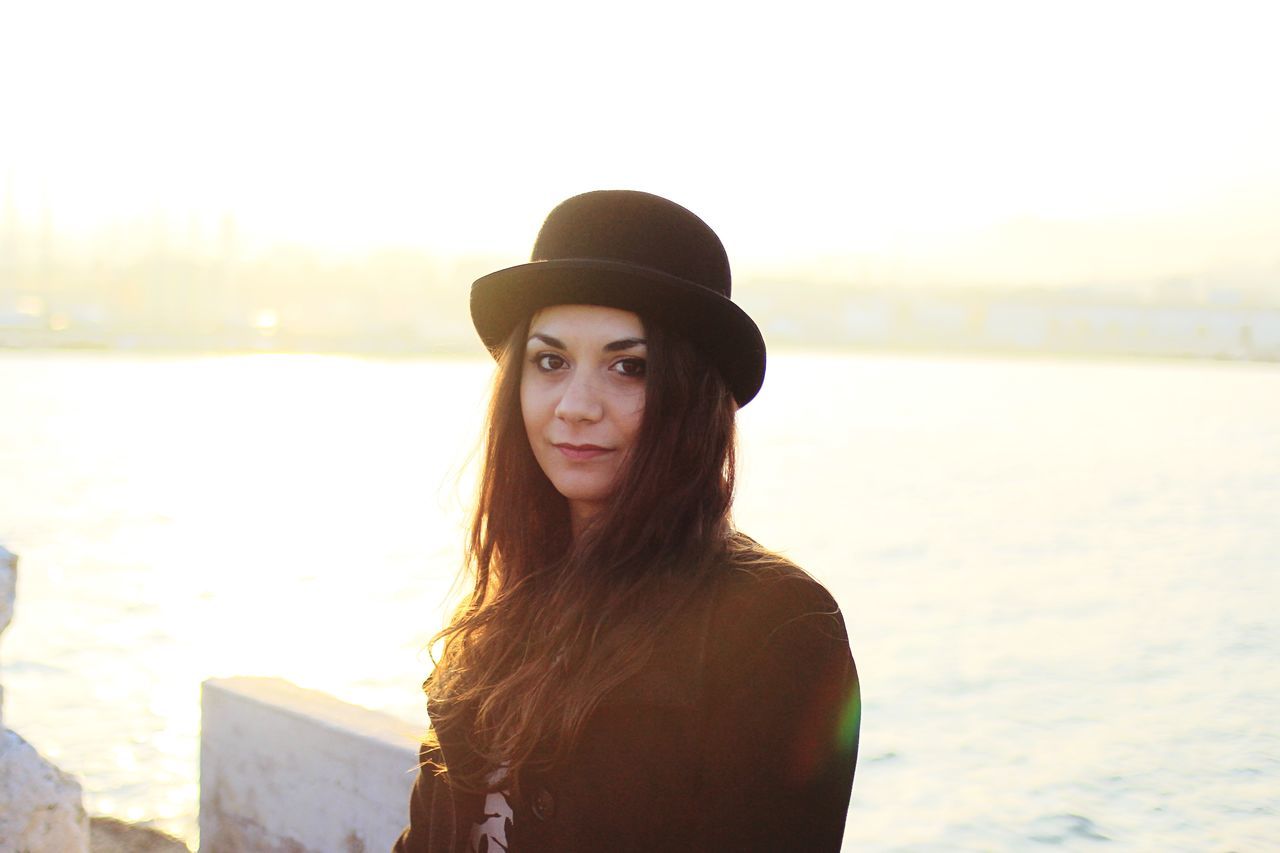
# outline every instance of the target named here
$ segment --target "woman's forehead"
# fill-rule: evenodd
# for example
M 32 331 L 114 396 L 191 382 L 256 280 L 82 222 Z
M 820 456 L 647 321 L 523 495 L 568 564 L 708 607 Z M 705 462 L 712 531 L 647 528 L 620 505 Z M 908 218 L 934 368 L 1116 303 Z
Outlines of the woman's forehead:
M 545 307 L 534 313 L 530 320 L 529 333 L 531 337 L 536 334 L 552 336 L 568 343 L 572 340 L 585 343 L 598 340 L 608 342 L 624 338 L 644 338 L 644 326 L 638 315 L 633 312 L 611 307 L 581 304 L 565 304 Z

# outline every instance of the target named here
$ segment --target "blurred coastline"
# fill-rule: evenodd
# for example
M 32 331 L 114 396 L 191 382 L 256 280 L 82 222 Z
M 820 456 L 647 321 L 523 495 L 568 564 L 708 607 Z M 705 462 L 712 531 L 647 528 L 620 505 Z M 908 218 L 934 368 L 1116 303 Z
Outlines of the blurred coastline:
M 1258 187 L 1231 203 L 1126 220 L 1114 215 L 1087 221 L 1022 216 L 962 232 L 907 238 L 873 247 L 850 238 L 839 252 L 788 252 L 768 261 L 750 241 L 725 241 L 735 259 L 734 299 L 760 323 L 770 345 L 850 350 L 1209 358 L 1280 362 L 1280 258 L 1272 238 L 1276 217 Z M 468 286 L 479 275 L 523 261 L 521 252 L 430 248 L 419 244 L 369 243 L 361 247 L 288 240 L 256 231 L 230 211 L 217 215 L 158 211 L 77 229 L 51 205 L 33 207 L 11 174 L 0 200 L 0 349 L 86 349 L 173 353 L 282 352 L 418 355 L 473 354 L 478 351 L 469 319 Z M 795 222 L 778 239 L 806 235 L 806 223 Z
M 56 252 L 48 241 L 4 239 L 10 251 L 0 252 L 0 348 L 194 352 L 290 352 L 401 355 L 474 354 L 476 346 L 468 315 L 467 284 L 479 275 L 515 261 L 487 255 L 441 257 L 417 250 L 384 250 L 341 258 L 300 247 L 279 247 L 246 257 L 237 252 L 234 227 L 227 224 L 219 237 L 176 244 L 159 235 L 147 246 L 122 242 L 113 249 L 66 243 Z M 1077 284 L 947 283 L 892 266 L 834 262 L 829 269 L 747 270 L 739 274 L 734 296 L 761 324 L 769 344 L 856 350 L 1204 358 L 1280 361 L 1280 273 L 1176 275 Z

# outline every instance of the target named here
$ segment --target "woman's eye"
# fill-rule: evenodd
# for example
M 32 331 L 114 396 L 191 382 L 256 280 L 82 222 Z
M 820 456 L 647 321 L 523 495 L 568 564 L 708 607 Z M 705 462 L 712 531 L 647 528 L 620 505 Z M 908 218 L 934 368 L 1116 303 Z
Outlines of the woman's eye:
M 541 353 L 535 357 L 534 362 L 538 368 L 544 371 L 553 371 L 561 369 L 566 363 L 562 356 L 552 353 Z
M 640 358 L 624 358 L 615 363 L 613 369 L 617 372 L 628 377 L 640 378 L 646 376 L 646 363 L 644 359 Z

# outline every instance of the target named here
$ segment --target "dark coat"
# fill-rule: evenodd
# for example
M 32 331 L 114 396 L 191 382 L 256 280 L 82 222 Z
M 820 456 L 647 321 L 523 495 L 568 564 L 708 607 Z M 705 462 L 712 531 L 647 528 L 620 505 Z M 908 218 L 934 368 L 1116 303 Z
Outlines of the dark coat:
M 544 778 L 526 780 L 524 799 L 512 797 L 513 820 L 507 836 L 512 853 L 598 851 L 836 851 L 840 848 L 855 767 L 860 706 L 857 677 L 840 611 L 828 591 L 801 570 L 786 563 L 767 567 L 725 567 L 702 605 L 694 608 L 662 640 L 649 666 L 607 697 L 589 720 L 567 761 Z M 472 824 L 481 819 L 483 796 L 459 792 L 429 769 L 421 772 L 410 797 L 410 824 L 394 847 L 396 853 L 457 853 L 466 849 Z M 460 732 L 437 731 L 446 765 L 472 759 Z

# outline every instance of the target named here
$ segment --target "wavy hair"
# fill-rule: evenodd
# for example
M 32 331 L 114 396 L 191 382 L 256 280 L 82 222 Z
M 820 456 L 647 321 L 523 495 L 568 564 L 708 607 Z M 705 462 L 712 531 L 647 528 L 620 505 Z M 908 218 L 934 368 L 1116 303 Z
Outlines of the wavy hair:
M 602 697 L 643 668 L 667 622 L 695 597 L 727 546 L 734 483 L 736 403 L 722 376 L 688 340 L 642 315 L 647 343 L 645 407 L 637 438 L 623 463 L 611 498 L 576 537 L 572 535 L 568 504 L 541 470 L 529 445 L 519 401 L 528 320 L 516 327 L 502 349 L 489 411 L 477 503 L 469 534 L 464 568 L 472 589 L 447 626 L 431 640 L 441 655 L 425 685 L 434 729 L 457 723 L 468 736 L 477 761 L 438 769 L 464 790 L 483 790 L 494 787 L 493 772 L 502 767 L 502 784 L 518 794 L 524 774 L 544 771 L 563 758 Z

